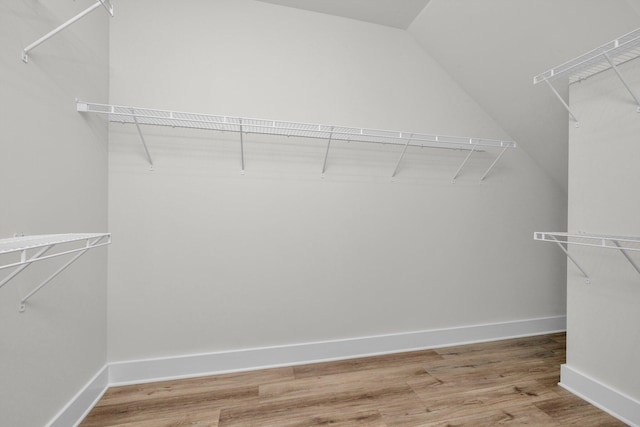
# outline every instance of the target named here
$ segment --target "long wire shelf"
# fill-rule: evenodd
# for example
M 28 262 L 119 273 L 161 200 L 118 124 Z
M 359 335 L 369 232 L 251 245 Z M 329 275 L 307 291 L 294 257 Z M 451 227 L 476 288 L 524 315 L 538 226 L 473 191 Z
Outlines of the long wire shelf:
M 162 126 L 176 128 L 186 128 L 239 133 L 242 141 L 242 134 L 256 134 L 319 139 L 328 140 L 329 144 L 333 141 L 340 141 L 398 145 L 405 147 L 438 148 L 475 151 L 479 148 L 499 148 L 504 150 L 517 147 L 515 141 L 482 138 L 436 135 L 419 133 L 325 125 L 262 119 L 152 109 L 138 107 L 100 104 L 77 101 L 77 111 L 87 113 L 96 113 L 108 116 L 109 121 L 125 124 L 132 124 L 137 127 L 150 164 L 154 165 L 139 125 Z M 326 157 L 323 174 L 326 167 Z
M 640 252 L 640 237 L 632 236 L 622 236 L 591 234 L 584 234 L 561 232 L 534 232 L 534 240 L 552 242 L 557 244 L 582 273 L 589 283 L 589 276 L 568 251 L 568 245 L 576 245 L 619 250 L 640 275 L 640 267 L 630 256 L 627 251 L 633 251 Z
M 1 263 L 0 270 L 14 268 L 12 272 L 0 281 L 0 288 L 2 287 L 35 262 L 71 254 L 76 254 L 61 267 L 20 300 L 20 311 L 24 312 L 26 301 L 30 298 L 90 249 L 111 244 L 111 233 L 73 233 L 71 234 L 57 234 L 28 236 L 0 239 L 0 255 L 9 257 L 13 254 L 19 255 L 19 259 Z M 56 247 L 60 249 L 57 253 L 47 253 Z
M 612 69 L 625 87 L 637 105 L 637 111 L 640 112 L 640 98 L 630 86 L 618 68 L 620 65 L 640 57 L 640 28 L 639 28 L 594 49 L 580 56 L 533 77 L 533 83 L 537 84 L 542 82 L 546 83 L 568 112 L 577 125 L 578 120 L 576 115 L 558 92 L 551 82 L 560 78 L 566 78 L 570 84 L 580 81 L 599 73 Z
M 640 56 L 640 28 L 635 30 L 598 47 L 580 56 L 542 73 L 534 77 L 534 84 L 542 82 L 546 80 L 551 81 L 563 77 L 567 77 L 570 84 L 587 78 L 593 75 L 607 70 L 612 67 L 612 63 L 617 66 L 634 59 Z

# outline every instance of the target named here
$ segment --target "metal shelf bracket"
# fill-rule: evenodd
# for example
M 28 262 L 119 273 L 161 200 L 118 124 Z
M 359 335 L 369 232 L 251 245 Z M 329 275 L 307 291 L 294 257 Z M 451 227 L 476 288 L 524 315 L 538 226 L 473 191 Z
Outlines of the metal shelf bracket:
M 153 170 L 154 166 L 152 158 L 150 154 L 149 150 L 137 119 L 135 115 L 135 111 L 132 107 L 132 115 L 134 119 L 135 125 L 140 138 L 148 161 L 150 165 L 150 170 Z
M 334 127 L 331 127 L 331 129 L 327 143 L 327 144 L 322 170 L 322 176 L 323 178 L 325 174 L 328 157 L 329 152 L 332 138 L 333 136 L 333 131 Z
M 410 144 L 412 139 L 411 135 L 407 140 L 406 144 L 405 144 L 401 153 L 400 157 L 399 157 L 394 170 L 392 174 L 392 179 L 396 175 L 399 169 L 401 163 L 409 145 Z
M 46 34 L 23 49 L 22 54 L 22 61 L 28 64 L 29 52 L 58 33 L 99 7 L 103 6 L 112 18 L 114 16 L 113 7 L 109 0 L 98 0 L 97 2 L 74 17 L 70 19 L 53 30 Z
M 499 161 L 505 153 L 509 147 L 505 146 L 501 152 L 499 154 L 494 161 L 485 172 L 481 178 L 480 177 L 480 181 L 484 181 L 484 180 Z
M 579 122 L 576 116 L 571 109 L 568 104 L 562 97 L 555 88 L 549 81 L 545 79 L 545 82 L 555 95 L 567 111 L 572 119 L 574 120 L 576 127 L 580 126 L 579 125 Z
M 604 56 L 616 74 L 635 102 L 637 106 L 636 111 L 640 113 L 640 101 L 638 97 L 631 88 L 621 73 L 608 54 L 604 52 Z
M 472 148 L 467 155 L 457 170 L 452 179 L 452 183 L 455 183 L 456 179 L 476 149 L 478 144 L 474 144 Z M 473 143 L 473 140 L 470 140 L 470 143 Z
M 245 170 L 244 151 L 243 134 L 243 130 L 242 119 L 240 119 L 239 121 L 239 125 L 240 145 L 241 167 L 241 172 L 239 172 L 243 175 L 245 174 Z

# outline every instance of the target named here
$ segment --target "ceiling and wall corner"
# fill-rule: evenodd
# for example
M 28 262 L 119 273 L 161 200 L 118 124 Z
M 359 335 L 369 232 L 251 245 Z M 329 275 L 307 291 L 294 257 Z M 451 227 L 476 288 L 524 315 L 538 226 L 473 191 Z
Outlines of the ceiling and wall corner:
M 424 8 L 430 0 L 311 0 L 258 0 L 268 3 L 328 14 L 403 29 L 407 29 L 412 22 Z

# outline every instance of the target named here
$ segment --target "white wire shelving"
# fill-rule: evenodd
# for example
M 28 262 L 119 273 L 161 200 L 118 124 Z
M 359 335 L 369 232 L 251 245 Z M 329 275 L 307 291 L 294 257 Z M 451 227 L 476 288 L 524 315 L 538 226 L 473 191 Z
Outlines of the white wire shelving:
M 568 251 L 568 245 L 576 245 L 619 250 L 622 254 L 640 275 L 640 268 L 636 262 L 629 255 L 628 251 L 633 251 L 640 252 L 640 237 L 628 236 L 619 236 L 592 234 L 582 234 L 562 232 L 534 232 L 534 240 L 552 242 L 556 243 L 581 272 L 585 276 L 587 283 L 591 282 L 589 276 Z
M 0 281 L 0 289 L 11 280 L 35 262 L 71 254 L 75 254 L 57 270 L 21 299 L 19 309 L 22 313 L 25 309 L 27 300 L 35 294 L 90 249 L 111 244 L 111 233 L 75 233 L 71 234 L 58 234 L 26 236 L 0 239 L 0 256 L 19 255 L 19 260 L 14 260 L 0 264 L 0 270 L 14 268 L 10 274 Z M 47 253 L 57 247 L 60 251 L 53 253 Z
M 99 0 L 91 6 L 72 18 L 68 20 L 51 31 L 29 45 L 22 50 L 22 58 L 23 62 L 28 63 L 29 57 L 29 52 L 58 33 L 84 17 L 94 10 L 102 6 L 112 18 L 114 16 L 113 7 L 109 1 L 110 0 Z
M 479 180 L 484 180 L 507 150 L 516 147 L 515 141 L 425 134 L 419 133 L 368 129 L 282 121 L 162 110 L 136 107 L 90 103 L 77 101 L 77 111 L 85 113 L 96 113 L 106 115 L 111 122 L 135 125 L 142 142 L 148 162 L 153 169 L 153 162 L 140 125 L 163 126 L 177 128 L 186 128 L 239 133 L 240 141 L 241 174 L 245 172 L 243 134 L 257 134 L 318 139 L 326 140 L 327 144 L 322 169 L 322 175 L 326 170 L 331 141 L 340 141 L 398 145 L 403 147 L 392 176 L 395 176 L 408 147 L 436 148 L 470 151 L 453 177 L 454 182 L 473 153 L 479 149 L 488 148 L 502 149 L 499 154 Z
M 544 82 L 548 85 L 576 123 L 578 119 L 567 103 L 559 94 L 551 82 L 560 78 L 567 79 L 570 84 L 580 81 L 599 73 L 613 69 L 638 106 L 637 109 L 640 113 L 640 99 L 628 84 L 618 68 L 619 66 L 640 56 L 640 28 L 639 28 L 592 50 L 580 56 L 542 73 L 533 78 L 533 84 Z

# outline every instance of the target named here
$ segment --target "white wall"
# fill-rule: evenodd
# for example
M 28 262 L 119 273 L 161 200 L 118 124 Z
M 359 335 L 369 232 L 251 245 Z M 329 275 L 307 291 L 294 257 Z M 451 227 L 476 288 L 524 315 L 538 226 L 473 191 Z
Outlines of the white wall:
M 75 111 L 74 97 L 80 97 L 106 101 L 108 93 L 108 22 L 105 10 L 98 10 L 32 52 L 29 65 L 21 62 L 21 52 L 24 47 L 91 4 L 84 1 L 72 2 L 23 0 L 0 2 L 0 202 L 0 238 L 13 237 L 13 233 L 36 234 L 107 231 L 107 128 L 103 122 L 85 119 Z M 22 296 L 59 267 L 66 260 L 43 261 L 41 265 L 34 265 L 0 289 L 0 424 L 4 426 L 43 426 L 106 364 L 106 248 L 100 248 L 89 252 L 31 299 L 25 313 L 18 313 L 18 302 Z M 1 270 L 0 279 L 11 271 Z
M 638 143 L 639 117 L 632 99 L 612 70 L 571 86 L 571 106 L 580 120 L 580 127 L 570 129 L 569 198 L 569 230 L 576 232 L 616 235 L 640 236 L 640 203 L 637 196 L 640 183 L 640 170 L 638 166 L 640 147 Z M 640 277 L 619 251 L 579 247 L 571 247 L 575 257 L 591 278 L 591 284 L 585 284 L 584 279 L 573 265 L 568 265 L 568 322 L 567 365 L 572 368 L 640 402 Z M 619 67 L 636 92 L 640 89 L 640 62 L 636 60 Z M 640 263 L 638 252 L 631 254 L 636 263 Z
M 564 260 L 532 241 L 533 230 L 565 228 L 564 193 L 522 150 L 511 151 L 483 184 L 477 181 L 497 153 L 479 153 L 455 185 L 450 182 L 465 153 L 410 149 L 396 180 L 390 179 L 400 148 L 333 144 L 325 179 L 320 178 L 325 142 L 245 138 L 246 176 L 239 175 L 239 136 L 153 128 L 144 129 L 156 166 L 149 172 L 135 127 L 110 126 L 109 219 L 114 238 L 109 261 L 109 359 L 113 361 L 354 337 L 559 315 L 564 314 Z M 121 3 L 111 28 L 111 104 L 433 133 L 504 138 L 505 133 L 404 31 L 247 0 L 173 2 L 143 0 Z

